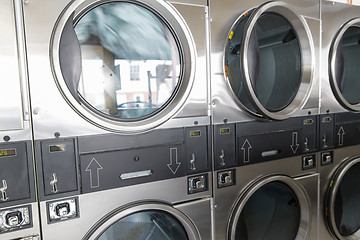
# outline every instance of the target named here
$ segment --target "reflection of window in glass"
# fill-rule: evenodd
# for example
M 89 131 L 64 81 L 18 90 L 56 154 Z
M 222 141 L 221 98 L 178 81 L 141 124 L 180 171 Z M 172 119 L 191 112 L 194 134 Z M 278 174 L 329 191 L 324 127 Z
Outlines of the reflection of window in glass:
M 140 66 L 138 65 L 130 65 L 130 80 L 135 81 L 141 80 L 140 79 Z
M 154 113 L 167 104 L 174 94 L 180 81 L 181 66 L 178 46 L 176 40 L 167 25 L 150 10 L 139 5 L 127 2 L 105 3 L 87 12 L 76 24 L 75 31 L 81 47 L 82 61 L 82 77 L 78 91 L 86 101 L 93 107 L 105 114 L 120 119 L 133 119 L 145 117 Z M 142 104 L 133 104 L 140 101 Z

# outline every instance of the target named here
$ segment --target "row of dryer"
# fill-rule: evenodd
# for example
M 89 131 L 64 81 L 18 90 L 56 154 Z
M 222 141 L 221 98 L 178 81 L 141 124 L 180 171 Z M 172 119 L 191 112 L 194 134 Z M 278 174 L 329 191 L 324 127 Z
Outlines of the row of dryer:
M 28 240 L 48 239 L 147 240 L 272 239 L 360 239 L 358 171 L 360 164 L 359 134 L 360 86 L 357 79 L 360 43 L 360 7 L 318 0 L 247 1 L 163 0 L 5 0 L 0 3 L 0 25 L 3 31 L 0 48 L 1 71 L 0 134 L 0 239 Z

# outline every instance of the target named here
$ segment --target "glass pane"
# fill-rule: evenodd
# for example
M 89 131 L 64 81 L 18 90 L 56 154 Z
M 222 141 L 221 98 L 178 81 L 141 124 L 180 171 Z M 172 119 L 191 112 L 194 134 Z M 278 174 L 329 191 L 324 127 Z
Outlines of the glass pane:
M 235 240 L 294 240 L 297 234 L 300 222 L 300 207 L 296 196 L 290 187 L 280 182 L 271 182 L 262 187 L 251 196 L 243 208 L 236 226 L 236 231 Z
M 289 105 L 295 97 L 298 91 L 301 81 L 302 74 L 301 67 L 301 57 L 300 44 L 295 31 L 290 23 L 285 18 L 278 14 L 274 13 L 264 13 L 257 21 L 251 36 L 249 53 L 248 57 L 250 74 L 252 86 L 256 95 L 263 107 L 272 112 L 280 111 Z M 242 85 L 242 77 L 240 69 L 240 49 L 247 17 L 243 17 L 236 27 L 234 28 L 232 37 L 229 37 L 229 42 L 226 51 L 226 61 L 228 76 L 232 89 L 244 106 L 253 111 L 254 109 L 249 102 L 248 97 Z
M 168 27 L 156 14 L 144 7 L 136 4 L 125 2 L 117 2 L 99 5 L 88 12 L 76 23 L 75 31 L 81 47 L 82 63 L 82 75 L 79 83 L 78 92 L 88 104 L 105 114 L 118 119 L 137 119 L 153 114 L 159 109 L 166 105 L 175 93 L 179 83 L 181 69 L 179 51 L 177 42 Z
M 360 103 L 360 83 L 359 79 L 360 71 L 360 57 L 359 59 L 360 53 L 360 27 L 351 27 L 347 30 L 346 30 L 342 38 L 342 52 L 343 56 L 344 64 L 343 74 L 341 79 L 338 80 L 339 88 L 344 98 L 351 104 L 356 104 Z
M 336 226 L 341 235 L 346 236 L 351 235 L 356 232 L 360 229 L 360 163 L 357 163 L 348 170 L 341 181 L 340 186 L 336 194 L 335 203 L 335 210 L 334 214 L 335 218 Z
M 184 240 L 188 239 L 187 235 L 183 227 L 179 221 L 169 214 L 165 212 L 159 211 L 143 211 L 130 215 L 119 220 L 112 225 L 105 231 L 101 234 L 98 240 Z

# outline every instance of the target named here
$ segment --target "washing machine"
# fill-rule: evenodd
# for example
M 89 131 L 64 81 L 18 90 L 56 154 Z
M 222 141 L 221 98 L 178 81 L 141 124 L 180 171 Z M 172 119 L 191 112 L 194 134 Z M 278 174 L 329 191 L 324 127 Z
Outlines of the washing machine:
M 320 22 L 319 1 L 274 1 L 270 2 L 260 1 L 250 1 L 239 4 L 234 1 L 228 1 L 224 4 L 217 1 L 210 2 L 211 26 L 211 78 L 212 112 L 214 127 L 221 129 L 225 125 L 231 123 L 256 122 L 260 125 L 265 121 L 275 122 L 297 117 L 316 116 L 319 112 L 319 70 Z M 219 169 L 234 166 L 237 160 L 227 153 L 220 145 L 215 142 L 214 151 L 215 169 Z M 294 152 L 294 154 L 301 154 L 301 147 Z M 229 157 L 221 157 L 225 154 Z
M 211 239 L 211 221 L 210 212 L 211 182 L 210 124 L 207 54 L 208 46 L 207 1 L 93 0 L 31 1 L 24 2 L 25 30 L 35 146 L 39 192 L 42 235 L 45 239 Z
M 317 239 L 318 177 L 316 163 L 318 118 L 319 108 L 319 86 L 320 6 L 319 1 L 244 1 L 240 3 L 235 1 L 210 1 L 211 39 L 211 86 L 214 145 L 213 159 L 214 163 L 214 193 L 215 239 Z M 277 202 L 278 196 L 286 196 L 287 191 L 293 195 L 283 202 L 284 206 L 291 206 L 285 202 L 296 202 L 297 214 L 292 214 L 295 220 L 284 212 L 291 212 L 290 208 L 282 210 L 281 201 Z M 293 224 L 287 231 L 283 231 L 283 225 Z
M 321 178 L 320 217 L 320 239 L 359 239 L 358 203 L 358 198 L 359 194 L 357 186 L 358 183 L 357 178 L 359 175 L 358 171 L 359 163 L 359 131 L 360 117 L 358 113 L 345 112 L 329 115 L 333 121 L 330 122 L 320 123 L 326 131 L 327 135 L 331 135 L 335 137 L 328 143 L 328 148 L 321 151 L 319 161 L 319 171 Z M 319 141 L 323 141 L 320 136 Z
M 318 157 L 316 145 L 304 143 L 316 142 L 317 130 L 317 116 L 309 116 L 305 118 L 295 118 L 274 122 L 264 122 L 260 124 L 252 122 L 222 125 L 214 129 L 214 137 L 215 149 L 220 145 L 223 159 L 229 158 L 237 164 L 232 167 L 218 169 L 214 171 L 214 224 L 215 239 L 237 240 L 242 239 L 318 239 L 318 214 L 319 176 L 316 163 Z M 298 149 L 301 154 L 293 154 Z
M 360 32 L 360 21 L 359 6 L 351 5 L 342 3 L 327 1 L 321 1 L 321 8 L 322 29 L 321 76 L 321 113 L 325 114 L 329 113 L 346 112 L 359 112 L 359 97 L 357 93 L 360 87 L 357 81 L 358 69 L 357 65 L 359 61 L 357 54 L 359 50 L 358 44 L 358 40 Z
M 356 75 L 358 71 L 357 65 L 358 59 L 356 54 L 358 50 L 359 26 L 359 6 L 327 1 L 321 1 L 322 32 L 321 75 L 321 112 L 319 145 L 322 150 L 319 165 L 319 170 L 321 178 L 320 239 L 358 239 L 357 228 L 354 222 L 356 218 L 355 197 L 357 193 L 352 190 L 344 189 L 345 184 L 354 186 L 356 182 L 354 176 L 357 166 L 356 162 L 358 145 L 357 137 L 358 131 L 359 113 Z
M 40 227 L 35 185 L 33 153 L 31 128 L 30 109 L 27 77 L 23 25 L 23 18 L 21 5 L 21 1 L 6 0 L 0 3 L 0 25 L 2 30 L 2 34 L 0 48 L 0 87 L 2 90 L 0 108 L 1 113 L 0 120 L 0 229 L 0 239 L 22 239 L 37 240 L 40 235 Z

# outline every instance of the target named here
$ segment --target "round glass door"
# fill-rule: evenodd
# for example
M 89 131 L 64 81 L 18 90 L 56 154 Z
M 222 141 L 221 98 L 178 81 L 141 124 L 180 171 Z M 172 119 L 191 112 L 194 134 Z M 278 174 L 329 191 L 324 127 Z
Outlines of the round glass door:
M 328 213 L 327 218 L 329 227 L 332 231 L 334 235 L 343 240 L 360 239 L 360 157 L 349 161 L 339 168 L 331 181 L 333 182 L 328 192 L 326 207 Z
M 302 189 L 292 180 L 286 177 L 279 176 L 262 181 L 254 186 L 240 198 L 234 215 L 231 221 L 228 239 L 235 240 L 285 240 L 306 239 L 310 224 L 309 215 L 309 204 L 306 196 Z
M 270 2 L 248 12 L 239 17 L 232 27 L 225 48 L 225 71 L 228 82 L 234 97 L 240 105 L 248 112 L 258 117 L 279 120 L 286 119 L 303 106 L 308 97 L 312 81 L 312 58 L 312 45 L 309 40 L 308 28 L 302 18 L 288 8 L 285 3 L 275 2 Z
M 357 80 L 360 73 L 359 67 L 360 63 L 359 55 L 360 53 L 360 19 L 355 19 L 345 24 L 340 30 L 332 45 L 330 56 L 330 82 L 335 96 L 341 105 L 349 110 L 360 111 L 360 97 L 359 93 L 360 89 L 360 81 Z
M 145 239 L 150 240 L 185 240 L 189 239 L 187 236 L 186 232 L 180 223 L 172 216 L 164 212 L 158 211 L 143 211 L 125 217 L 119 220 L 103 232 L 97 239 L 100 240 L 141 240 Z
M 181 212 L 170 206 L 159 204 L 144 204 L 125 209 L 120 209 L 114 213 L 110 213 L 108 217 L 97 223 L 90 232 L 89 231 L 83 239 L 90 240 L 170 240 L 193 240 L 198 239 L 195 228 L 189 219 Z
M 134 127 L 147 128 L 155 126 L 171 117 L 184 103 L 192 86 L 194 66 L 194 52 L 193 41 L 187 29 L 176 12 L 164 3 L 146 0 L 142 3 L 135 1 L 106 1 L 102 3 L 94 0 L 88 0 L 83 4 L 74 8 L 70 5 L 55 28 L 52 45 L 53 66 L 59 88 L 67 100 L 77 112 L 91 122 L 104 128 L 123 129 Z

